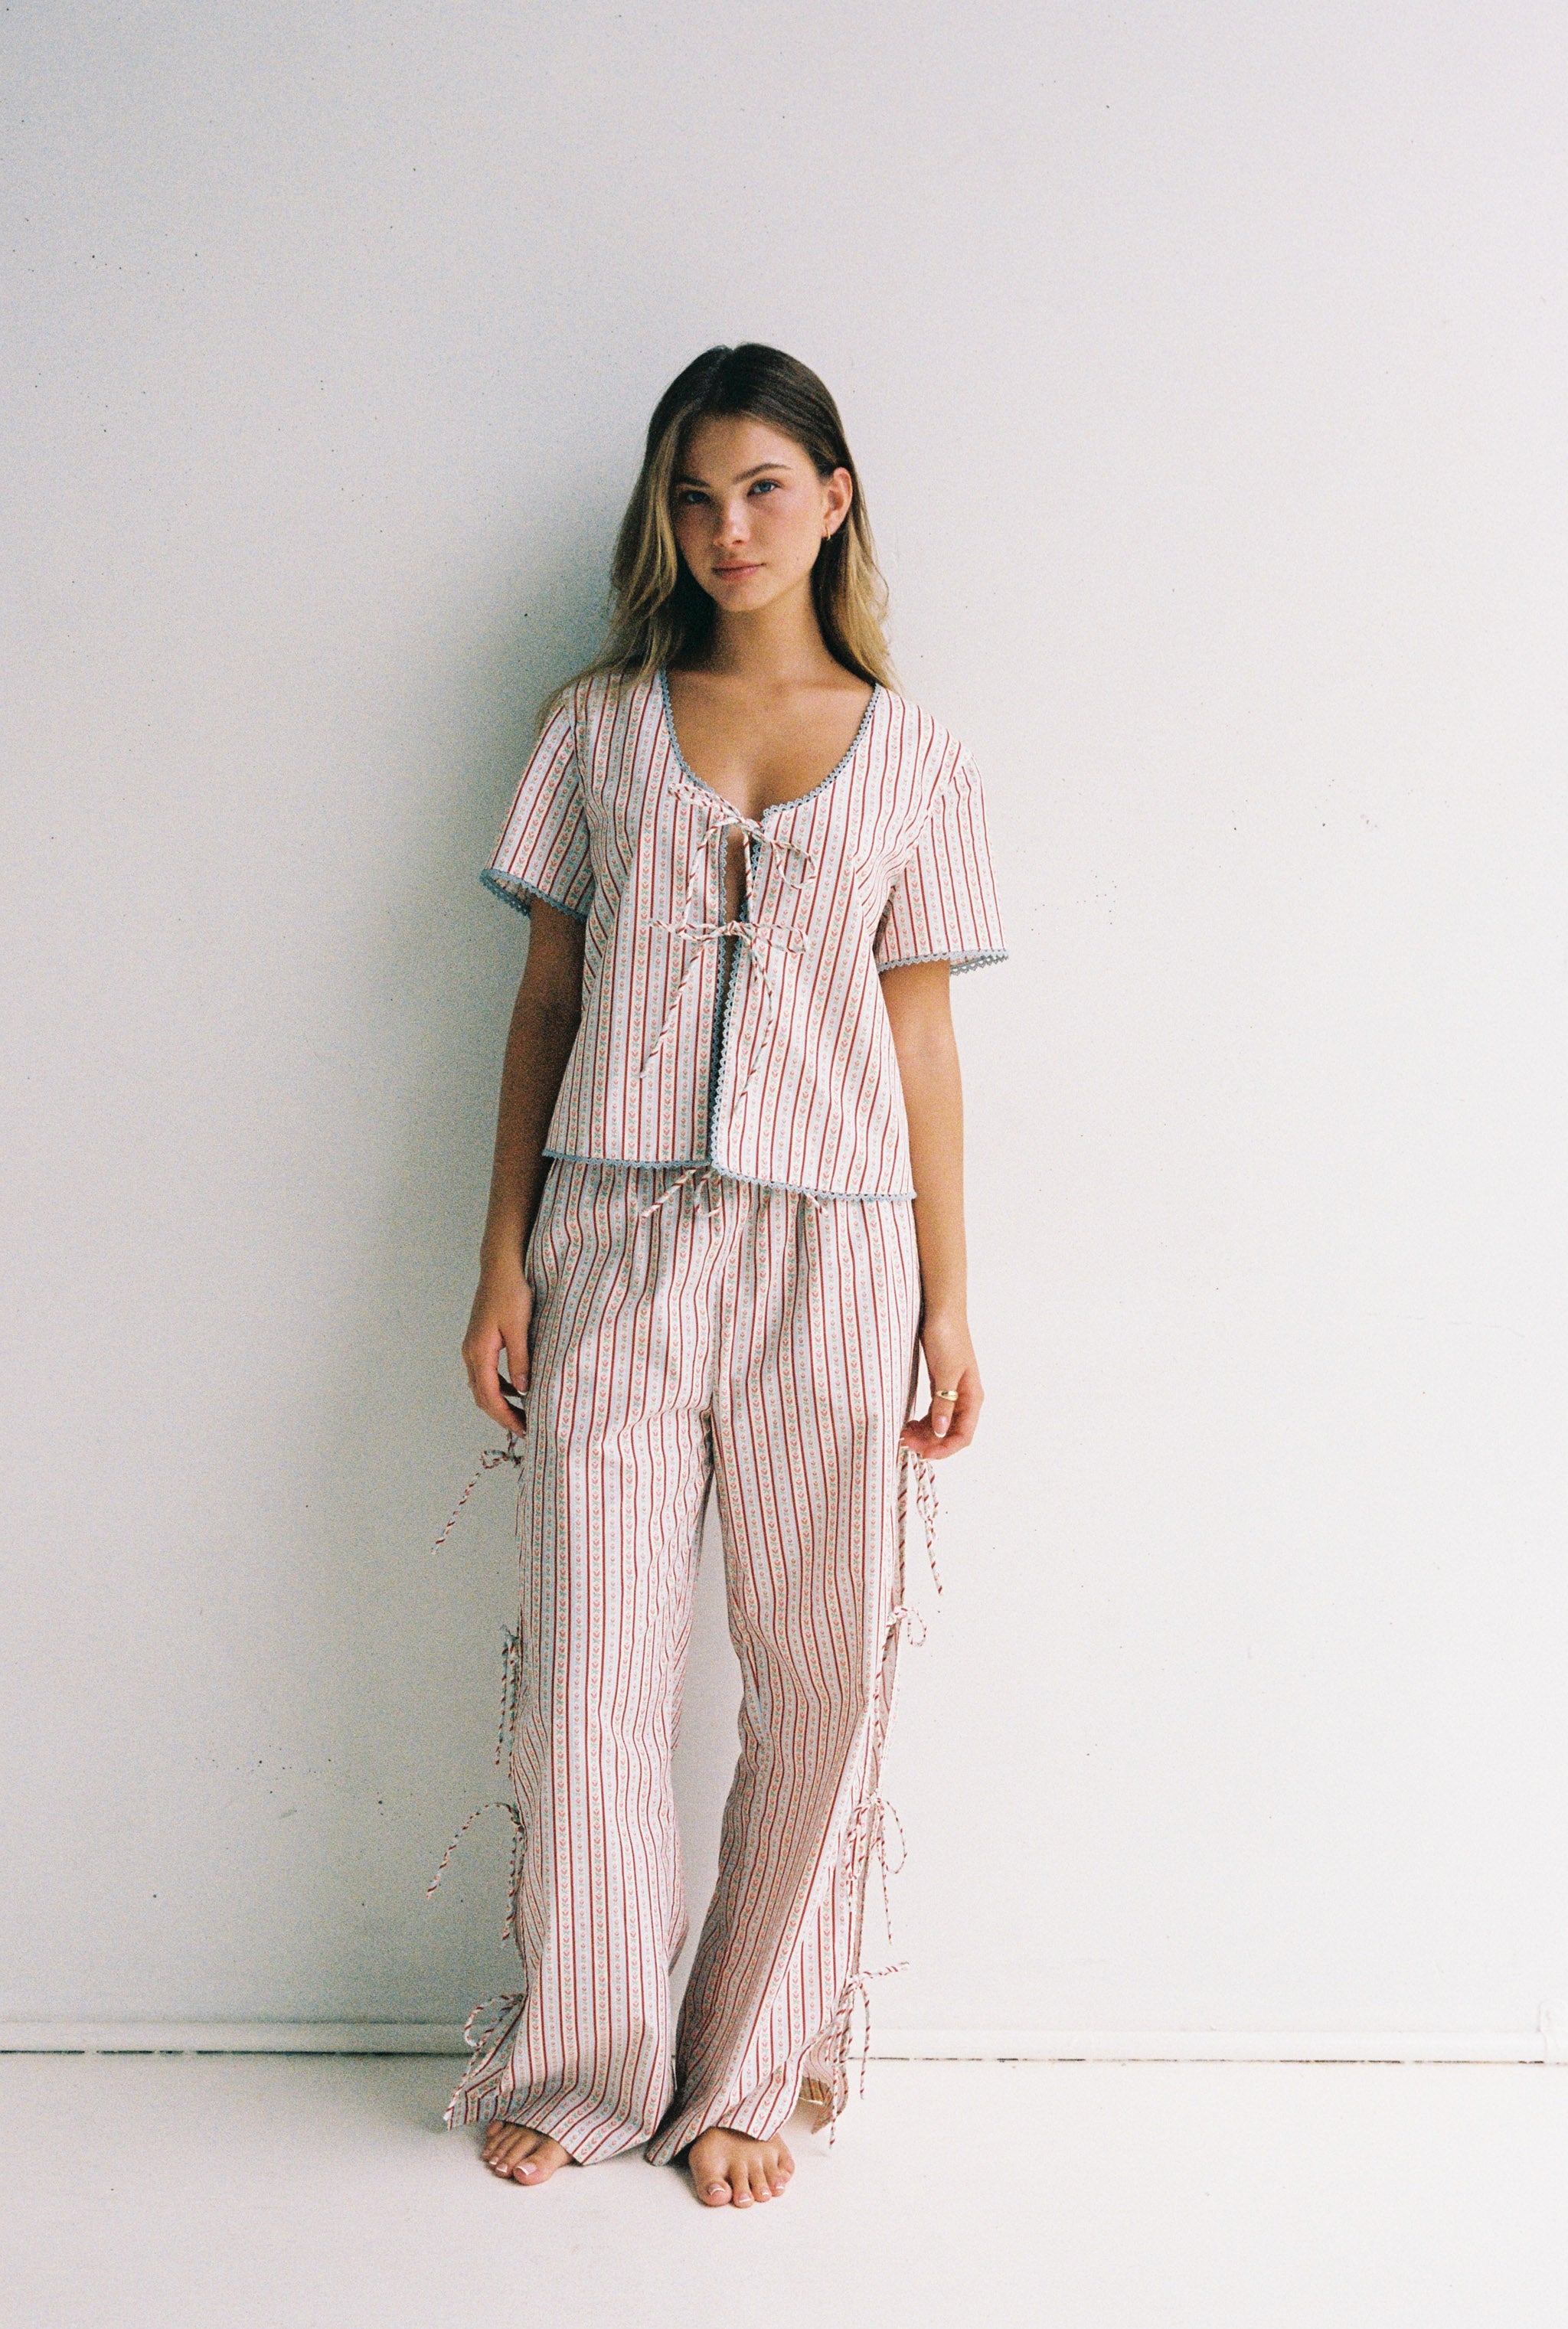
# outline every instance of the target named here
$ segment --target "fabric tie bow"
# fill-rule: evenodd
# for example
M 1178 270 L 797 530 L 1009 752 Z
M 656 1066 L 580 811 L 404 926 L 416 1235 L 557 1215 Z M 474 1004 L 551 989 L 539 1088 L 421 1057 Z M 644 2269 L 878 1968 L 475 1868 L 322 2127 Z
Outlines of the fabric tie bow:
M 693 910 L 704 904 L 713 875 L 706 853 L 715 844 L 723 844 L 731 828 L 739 828 L 752 842 L 777 853 L 780 883 L 790 891 L 801 888 L 815 858 L 804 845 L 770 829 L 762 820 L 713 807 L 697 849 L 682 915 L 668 920 L 653 920 L 650 926 L 685 938 L 692 947 L 691 957 L 666 1012 L 657 1037 L 642 1062 L 639 1081 L 651 1073 L 675 1030 L 690 984 L 703 967 L 708 947 L 729 936 L 744 944 L 748 959 L 758 974 L 763 1003 L 762 1023 L 757 1030 L 759 1040 L 777 1014 L 777 995 L 766 953 L 775 948 L 789 953 L 804 954 L 808 943 L 803 932 L 741 919 L 712 921 L 694 919 Z M 751 1077 L 732 1096 L 732 1105 L 738 1104 L 750 1086 Z M 760 1054 L 760 1040 L 753 1045 L 753 1056 Z M 789 862 L 798 860 L 798 871 Z

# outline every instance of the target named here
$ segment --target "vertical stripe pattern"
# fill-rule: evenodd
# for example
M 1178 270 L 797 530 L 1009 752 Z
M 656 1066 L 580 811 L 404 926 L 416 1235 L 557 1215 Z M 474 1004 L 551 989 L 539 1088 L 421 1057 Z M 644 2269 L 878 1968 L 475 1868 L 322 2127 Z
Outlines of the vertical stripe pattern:
M 827 1202 L 701 1171 L 557 1159 L 551 1166 L 524 1258 L 535 1305 L 518 1504 L 523 1597 L 515 1664 L 508 1675 L 516 1826 L 512 1925 L 524 1971 L 520 1991 L 478 2008 L 468 2027 L 472 2058 L 447 2114 L 451 2125 L 500 2117 L 551 2134 L 581 2161 L 601 2159 L 640 2141 L 665 2161 L 714 2125 L 763 2136 L 783 2124 L 808 2077 L 843 2101 L 850 2025 L 869 1970 L 860 1963 L 867 1879 L 883 1820 L 879 1768 L 905 1621 L 904 1544 L 912 1470 L 927 1468 L 897 1441 L 915 1394 L 921 1285 L 911 1206 Z M 723 1816 L 719 1875 L 679 2022 L 672 2027 L 668 1976 L 687 1931 L 671 1777 L 699 1537 L 709 1494 L 717 1495 L 731 1632 L 741 1666 L 741 1754 Z
M 912 1193 L 903 1092 L 878 974 L 906 961 L 945 958 L 959 971 L 1006 958 L 980 779 L 966 750 L 926 712 L 882 686 L 874 692 L 855 741 L 837 767 L 808 793 L 748 819 L 684 762 L 662 670 L 649 680 L 580 682 L 552 716 L 523 775 L 485 881 L 525 911 L 542 897 L 584 920 L 583 1010 L 546 1136 L 550 1155 L 640 1163 L 710 1163 L 738 1178 L 824 1195 L 906 1198 Z M 746 835 L 747 883 L 739 918 L 725 920 L 724 847 L 734 827 Z M 732 976 L 722 978 L 725 938 L 734 939 Z

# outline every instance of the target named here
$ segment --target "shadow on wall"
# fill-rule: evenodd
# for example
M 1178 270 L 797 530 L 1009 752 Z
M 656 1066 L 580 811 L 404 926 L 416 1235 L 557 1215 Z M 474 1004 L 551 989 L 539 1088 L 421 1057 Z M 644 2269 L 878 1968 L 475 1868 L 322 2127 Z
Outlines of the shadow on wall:
M 602 608 L 590 581 L 607 570 L 609 525 L 584 544 L 581 514 L 553 530 L 571 554 L 527 560 L 470 622 L 399 748 L 423 773 L 404 892 L 378 904 L 364 944 L 365 1056 L 400 1084 L 361 1231 L 361 1265 L 352 1311 L 331 1329 L 338 1378 L 321 1411 L 318 1445 L 300 1457 L 322 1569 L 313 1648 L 335 1703 L 322 1730 L 336 1783 L 322 1790 L 319 1853 L 296 1903 L 295 1957 L 321 2018 L 461 2021 L 480 1998 L 519 1986 L 516 1953 L 501 1937 L 513 1827 L 499 1807 L 477 1822 L 455 1853 L 432 1902 L 425 1891 L 451 1834 L 477 1806 L 507 1796 L 505 1769 L 496 1762 L 504 1629 L 515 1621 L 515 1474 L 499 1466 L 480 1482 L 439 1556 L 430 1551 L 483 1449 L 501 1447 L 502 1434 L 471 1404 L 458 1351 L 475 1287 L 504 1041 L 530 925 L 479 885 L 548 690 L 592 655 L 602 636 Z M 710 1516 L 676 1774 L 694 1928 L 680 1969 L 688 1965 L 716 1864 L 718 1817 L 735 1758 L 740 1683 L 725 1630 L 715 1522 Z

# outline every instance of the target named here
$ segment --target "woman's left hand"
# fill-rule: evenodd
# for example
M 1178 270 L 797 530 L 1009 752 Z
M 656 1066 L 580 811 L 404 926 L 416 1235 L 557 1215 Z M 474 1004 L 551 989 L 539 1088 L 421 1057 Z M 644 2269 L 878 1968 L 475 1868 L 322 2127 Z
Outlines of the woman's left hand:
M 928 1414 L 907 1421 L 900 1434 L 900 1444 L 928 1458 L 941 1458 L 968 1446 L 975 1435 L 984 1394 L 967 1322 L 926 1316 L 920 1336 L 932 1394 Z

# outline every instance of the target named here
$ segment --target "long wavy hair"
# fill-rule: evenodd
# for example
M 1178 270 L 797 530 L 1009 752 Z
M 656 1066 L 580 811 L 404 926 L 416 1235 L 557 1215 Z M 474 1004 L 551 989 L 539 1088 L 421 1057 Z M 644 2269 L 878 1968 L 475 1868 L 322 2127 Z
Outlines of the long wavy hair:
M 842 467 L 855 486 L 847 517 L 821 544 L 811 575 L 813 603 L 824 643 L 836 661 L 869 683 L 896 684 L 883 630 L 888 594 L 877 561 L 864 495 L 835 400 L 818 376 L 799 361 L 770 346 L 751 343 L 710 348 L 683 370 L 659 398 L 647 428 L 643 462 L 619 532 L 610 573 L 610 627 L 605 647 L 595 660 L 552 692 L 542 712 L 542 723 L 577 681 L 605 672 L 632 680 L 702 653 L 713 633 L 715 603 L 693 577 L 678 549 L 673 523 L 673 486 L 695 425 L 708 417 L 749 417 L 775 429 L 798 445 L 823 478 Z

